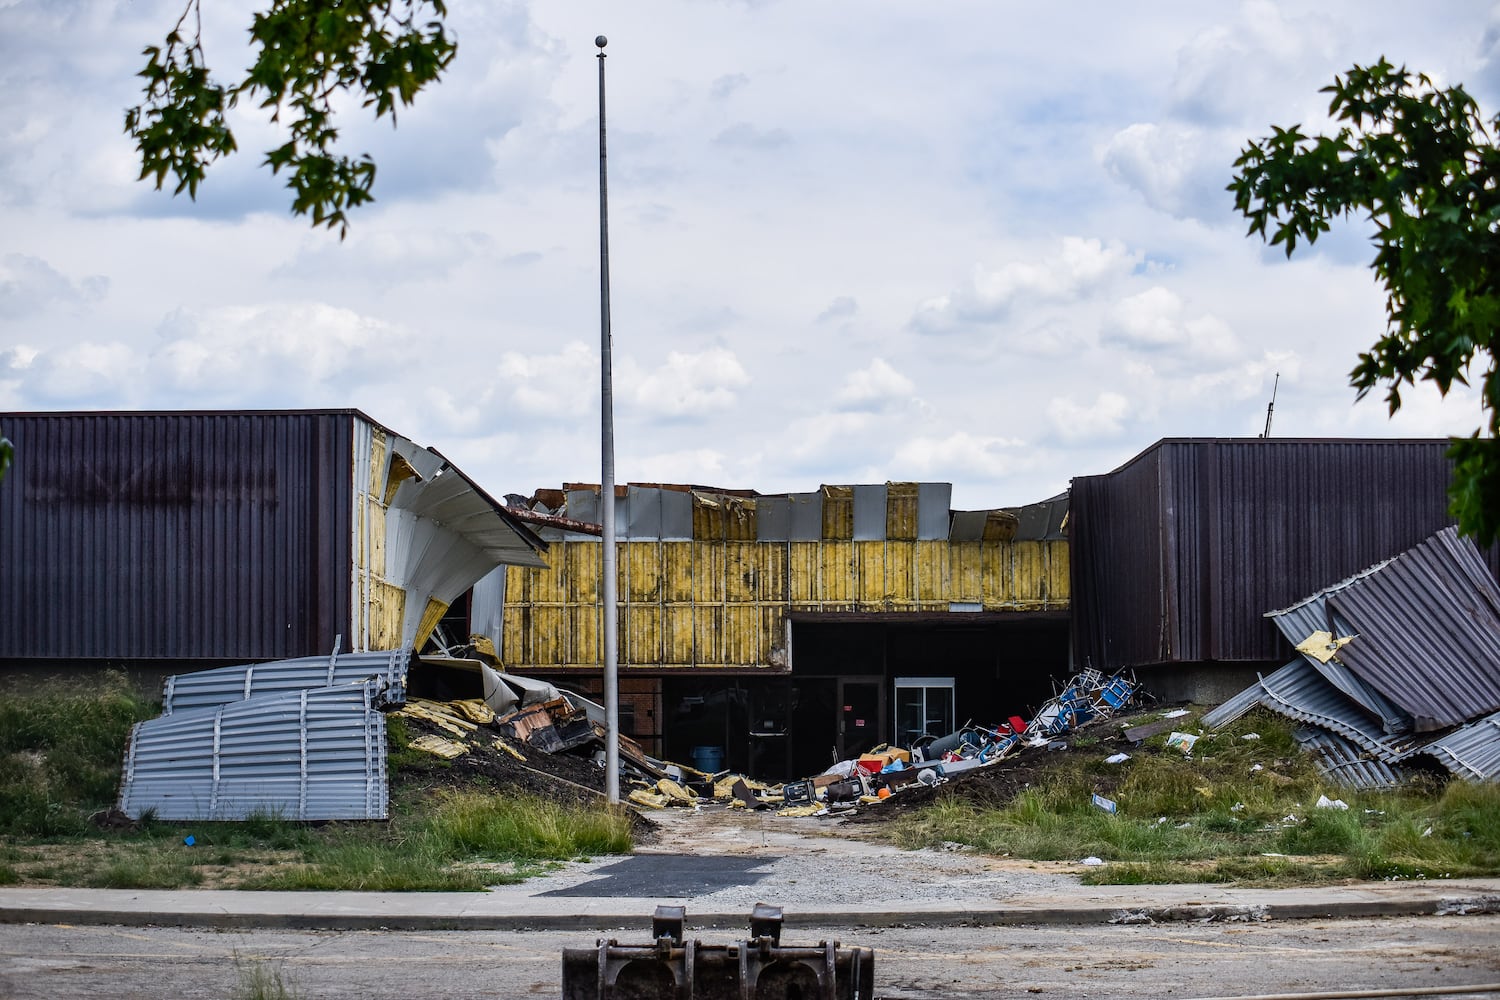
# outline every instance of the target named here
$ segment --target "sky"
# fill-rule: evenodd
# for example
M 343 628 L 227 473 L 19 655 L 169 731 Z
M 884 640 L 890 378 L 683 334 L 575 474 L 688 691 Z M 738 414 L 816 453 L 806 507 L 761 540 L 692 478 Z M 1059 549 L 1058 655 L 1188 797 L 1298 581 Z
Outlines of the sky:
M 143 184 L 122 111 L 140 99 L 135 73 L 182 12 L 182 0 L 0 0 L 0 410 L 357 408 L 400 434 L 440 451 L 495 496 L 600 480 L 598 34 L 607 35 L 609 243 L 616 481 L 689 483 L 775 493 L 846 483 L 951 482 L 958 510 L 1032 503 L 1065 490 L 1072 476 L 1104 474 L 1164 437 L 1260 435 L 1277 375 L 1273 437 L 1422 437 L 1470 433 L 1481 424 L 1477 392 L 1408 391 L 1394 420 L 1378 392 L 1357 403 L 1347 373 L 1385 328 L 1384 299 L 1370 272 L 1369 224 L 1355 218 L 1291 260 L 1247 235 L 1226 188 L 1238 150 L 1276 125 L 1328 128 L 1326 85 L 1347 68 L 1383 57 L 1471 91 L 1490 116 L 1500 110 L 1500 4 L 1366 0 L 1024 4 L 987 0 L 675 0 L 536 2 L 449 0 L 459 54 L 444 78 L 390 124 L 346 101 L 342 141 L 377 160 L 376 202 L 354 211 L 346 240 L 290 214 L 290 193 L 259 162 L 282 138 L 265 114 L 247 103 L 232 118 L 241 152 L 212 166 L 195 202 Z M 203 2 L 208 63 L 226 80 L 246 67 L 251 4 Z

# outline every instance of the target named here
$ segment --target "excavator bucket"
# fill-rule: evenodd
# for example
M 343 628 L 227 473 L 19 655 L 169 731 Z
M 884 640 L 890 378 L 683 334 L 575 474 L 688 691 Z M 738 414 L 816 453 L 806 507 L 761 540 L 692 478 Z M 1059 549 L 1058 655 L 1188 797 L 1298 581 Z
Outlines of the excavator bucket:
M 614 940 L 599 940 L 594 948 L 563 950 L 562 993 L 564 1000 L 870 1000 L 873 996 L 874 950 L 860 947 L 846 948 L 824 941 L 814 946 L 785 946 L 780 943 L 782 908 L 760 903 L 751 912 L 748 938 L 728 945 L 708 945 L 684 938 L 685 906 L 658 906 L 653 917 L 651 944 L 623 945 Z

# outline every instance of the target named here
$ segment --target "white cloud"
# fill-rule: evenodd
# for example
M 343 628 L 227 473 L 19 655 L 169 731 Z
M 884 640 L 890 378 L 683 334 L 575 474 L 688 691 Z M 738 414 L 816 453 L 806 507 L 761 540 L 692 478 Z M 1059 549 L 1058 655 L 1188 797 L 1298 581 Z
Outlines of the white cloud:
M 941 333 L 972 324 L 994 323 L 1007 317 L 1021 304 L 1066 302 L 1086 297 L 1108 283 L 1129 273 L 1139 264 L 1140 254 L 1131 253 L 1119 241 L 1064 237 L 1057 250 L 1050 257 L 1015 259 L 991 269 L 976 266 L 968 282 L 953 292 L 923 302 L 912 321 L 920 332 Z
M 570 342 L 559 353 L 528 355 L 513 351 L 504 352 L 497 368 L 498 380 L 510 388 L 508 403 L 518 412 L 534 419 L 568 421 L 584 401 L 591 401 L 596 411 L 599 391 L 599 354 L 579 342 Z
M 634 406 L 642 412 L 665 417 L 699 416 L 706 411 L 724 410 L 736 403 L 737 389 L 750 383 L 750 378 L 734 353 L 724 348 L 713 348 L 696 354 L 673 351 L 669 353 L 663 365 L 651 372 L 636 372 L 631 365 L 622 372 L 626 381 L 634 384 L 629 391 Z
M 0 258 L 0 319 L 15 319 L 41 312 L 55 304 L 71 305 L 97 302 L 106 296 L 109 285 L 108 279 L 100 275 L 89 276 L 76 281 L 59 272 L 42 258 L 20 253 L 9 253 Z
M 1192 218 L 1212 224 L 1226 224 L 1233 221 L 1233 199 L 1226 189 L 1232 175 L 1231 165 L 1245 137 L 1232 132 L 1206 130 L 1195 125 L 1135 123 L 1116 133 L 1101 152 L 1101 162 L 1114 178 L 1139 193 L 1150 207 L 1178 218 Z
M 1155 286 L 1145 291 L 1121 300 L 1114 308 L 1107 322 L 1103 337 L 1103 341 L 1139 351 L 1163 351 L 1189 358 L 1220 359 L 1236 356 L 1240 348 L 1232 330 L 1224 321 L 1213 315 L 1187 316 L 1183 302 L 1177 294 L 1161 286 Z
M 1055 434 L 1065 442 L 1085 442 L 1118 437 L 1124 430 L 1126 418 L 1130 411 L 1130 401 L 1124 396 L 1112 390 L 1098 393 L 1092 403 L 1080 404 L 1071 396 L 1055 397 L 1047 406 L 1047 417 Z
M 879 409 L 910 398 L 916 389 L 912 380 L 899 372 L 882 358 L 875 358 L 868 367 L 849 374 L 834 399 L 846 409 Z
M 903 474 L 918 477 L 924 480 L 955 481 L 971 478 L 996 479 L 1014 471 L 1021 462 L 1025 442 L 1017 439 L 976 434 L 965 431 L 958 431 L 944 436 L 919 436 L 903 442 L 892 456 L 891 465 Z

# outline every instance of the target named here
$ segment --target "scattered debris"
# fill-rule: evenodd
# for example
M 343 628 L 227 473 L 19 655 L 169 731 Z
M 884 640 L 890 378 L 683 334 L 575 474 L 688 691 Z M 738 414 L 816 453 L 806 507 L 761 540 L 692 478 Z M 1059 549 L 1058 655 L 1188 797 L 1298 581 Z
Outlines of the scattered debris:
M 1117 813 L 1118 807 L 1117 802 L 1096 793 L 1092 795 L 1092 804 L 1103 811 L 1112 814 Z
M 1105 758 L 1104 763 L 1109 764 L 1119 764 L 1131 759 L 1130 755 L 1126 753 L 1120 752 Z
M 1190 754 L 1199 737 L 1192 734 L 1173 731 L 1166 741 L 1166 747 L 1180 749 L 1186 754 Z
M 1334 799 L 1330 800 L 1326 795 L 1321 795 L 1315 805 L 1317 808 L 1344 811 L 1349 809 L 1348 804 L 1342 800 L 1338 799 Z

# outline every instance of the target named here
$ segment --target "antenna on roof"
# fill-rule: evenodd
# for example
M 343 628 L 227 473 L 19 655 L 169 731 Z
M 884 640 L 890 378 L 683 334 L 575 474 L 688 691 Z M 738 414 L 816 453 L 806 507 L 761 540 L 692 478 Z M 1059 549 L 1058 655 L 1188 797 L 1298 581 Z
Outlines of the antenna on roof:
M 1267 414 L 1264 432 L 1260 436 L 1263 438 L 1269 438 L 1270 434 L 1276 394 L 1277 389 L 1279 386 L 1279 372 L 1277 372 L 1273 384 L 1273 393 L 1267 409 Z

